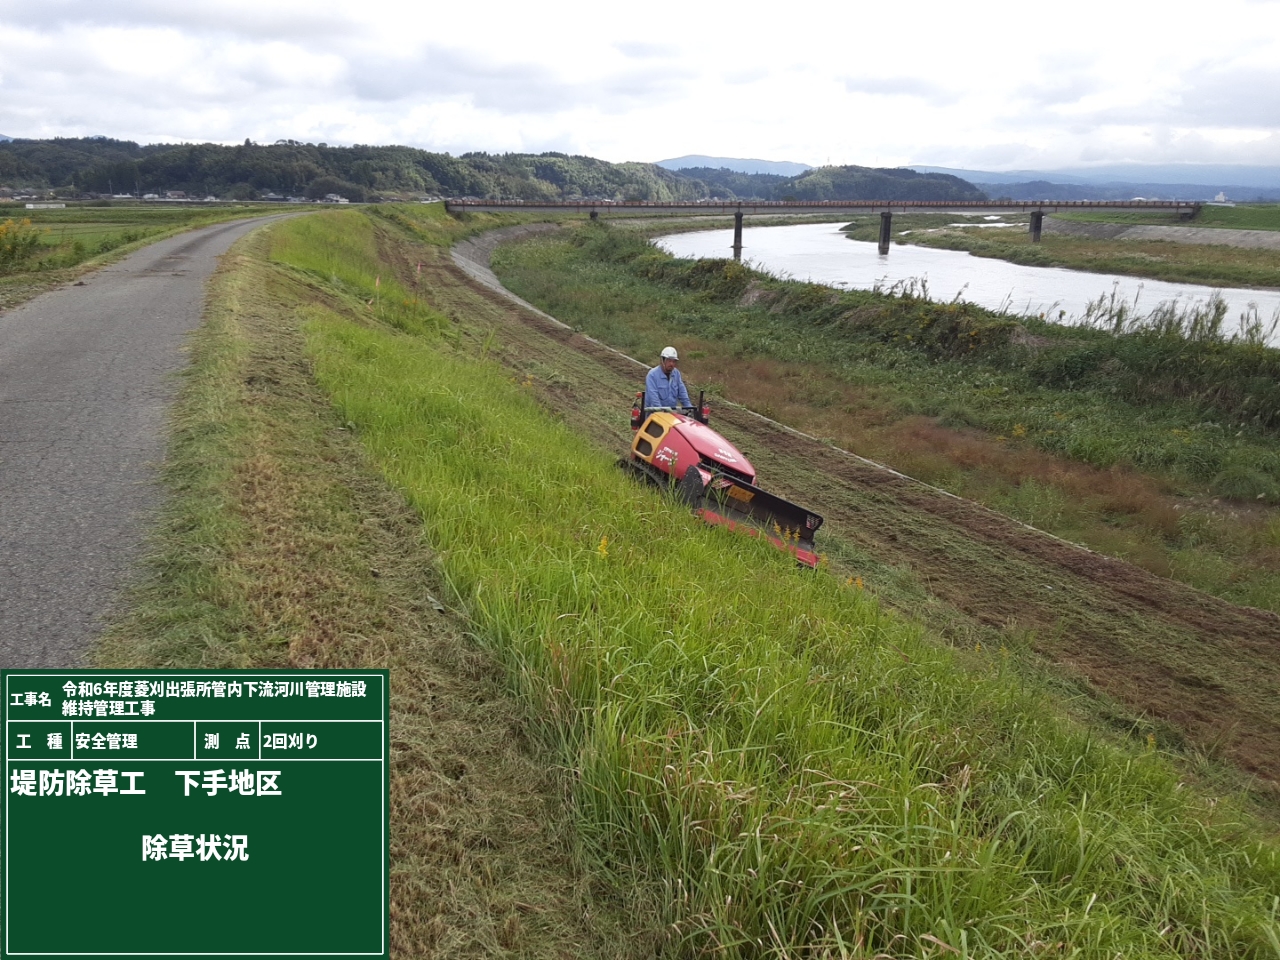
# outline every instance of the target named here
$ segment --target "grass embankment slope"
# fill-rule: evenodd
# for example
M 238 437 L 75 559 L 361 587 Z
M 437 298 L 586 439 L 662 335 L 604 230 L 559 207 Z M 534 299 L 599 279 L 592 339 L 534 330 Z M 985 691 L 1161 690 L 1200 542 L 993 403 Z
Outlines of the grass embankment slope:
M 175 234 L 215 223 L 307 208 L 283 206 L 278 208 L 112 205 L 70 205 L 64 209 L 27 210 L 14 204 L 0 204 L 0 309 L 6 309 L 130 253 L 137 248 Z
M 560 785 L 529 739 L 525 707 L 506 692 L 500 668 L 468 636 L 473 627 L 439 602 L 450 597 L 419 517 L 372 469 L 347 419 L 338 415 L 314 379 L 301 328 L 315 310 L 368 323 L 371 300 L 385 321 L 434 329 L 438 316 L 398 285 L 377 259 L 375 229 L 363 215 L 322 213 L 303 218 L 288 236 L 257 231 L 232 250 L 212 281 L 205 324 L 197 334 L 177 409 L 164 476 L 172 495 L 148 568 L 94 658 L 102 667 L 379 667 L 391 670 L 392 950 L 396 956 L 642 957 L 656 933 L 620 911 L 616 898 L 573 860 Z M 308 265 L 321 264 L 322 279 L 284 263 L 298 236 L 322 244 Z M 503 220 L 478 217 L 471 229 Z
M 141 643 L 184 659 L 390 663 L 399 695 L 396 743 L 398 936 L 416 949 L 435 893 L 406 880 L 402 866 L 430 840 L 405 821 L 418 815 L 412 734 L 426 734 L 418 675 L 431 654 L 395 638 L 395 620 L 423 607 L 413 576 L 371 577 L 362 530 L 397 498 L 369 487 L 368 462 L 419 514 L 435 574 L 487 650 L 501 663 L 540 749 L 563 765 L 583 865 L 653 894 L 670 953 L 742 956 L 1271 956 L 1280 951 L 1274 892 L 1280 882 L 1276 848 L 1233 806 L 1186 788 L 1158 751 L 1118 745 L 1069 720 L 1009 655 L 957 656 L 890 613 L 856 585 L 799 571 L 765 545 L 698 525 L 683 509 L 627 482 L 608 454 L 548 416 L 539 400 L 574 385 L 513 376 L 494 362 L 507 331 L 490 324 L 496 306 L 446 265 L 450 222 L 407 210 L 398 226 L 352 210 L 278 225 L 270 231 L 269 261 L 243 259 L 222 282 L 243 278 L 223 317 L 237 329 L 207 331 L 206 392 L 189 391 L 182 439 L 203 477 L 180 501 L 196 505 L 169 530 L 170 544 L 200 542 L 157 568 L 158 586 L 185 593 L 180 616 L 144 615 L 118 633 L 116 651 Z M 322 598 L 337 589 L 369 598 L 354 625 Z M 287 536 L 316 504 L 336 523 L 299 542 Z M 210 620 L 215 595 L 231 591 L 218 606 L 243 612 L 233 631 Z M 274 426 L 261 420 L 279 392 L 297 395 Z M 425 263 L 427 282 L 415 297 L 407 283 L 411 263 Z M 327 413 L 309 371 L 338 408 Z M 389 281 L 389 265 L 399 264 L 403 287 Z M 267 379 L 246 381 L 250 360 Z M 288 317 L 287 334 L 267 333 Z M 333 571 L 333 554 L 353 562 Z
M 637 237 L 600 228 L 499 248 L 494 267 L 514 291 L 575 326 L 637 356 L 652 356 L 670 338 L 686 345 L 686 372 L 692 381 L 807 431 L 1064 537 L 1238 602 L 1280 611 L 1280 519 L 1265 505 L 1280 500 L 1280 449 L 1273 422 L 1280 400 L 1271 387 L 1280 364 L 1278 351 L 1156 333 L 1116 337 L 1105 331 L 1037 325 L 1033 337 L 1020 333 L 1014 321 L 966 304 L 937 305 L 908 295 L 896 298 L 772 280 L 727 262 L 680 263 L 648 247 Z
M 1221 466 L 1224 456 L 1250 457 L 1266 443 L 1225 431 L 1196 404 L 1129 404 L 1108 389 L 1126 384 L 1138 398 L 1155 383 L 1121 377 L 1112 337 L 1098 333 L 1092 344 L 1067 346 L 1068 370 L 1099 366 L 1106 389 L 1051 389 L 1044 369 L 1004 368 L 997 346 L 1013 325 L 978 309 L 753 278 L 736 264 L 676 262 L 606 228 L 499 247 L 495 267 L 524 296 L 590 334 L 638 356 L 653 356 L 666 341 L 680 345 L 690 381 L 805 430 L 1071 537 L 1232 596 L 1275 603 L 1272 512 L 1259 501 L 1240 508 L 1171 493 L 1175 483 L 1134 469 L 1132 459 L 1211 471 L 1199 484 L 1236 477 Z M 1213 757 L 1260 776 L 1264 787 L 1280 778 L 1280 622 L 1274 614 L 1241 608 L 1137 568 L 1061 543 L 973 504 L 907 480 L 731 407 L 716 405 L 716 428 L 748 453 L 768 487 L 824 513 L 823 544 L 843 576 L 861 577 L 881 597 L 961 647 L 1029 649 L 1052 663 L 1085 712 L 1194 757 Z M 485 317 L 509 341 L 512 365 L 547 383 L 546 402 L 619 447 L 628 434 L 616 399 L 633 391 L 643 370 L 583 338 L 547 326 L 540 334 L 496 308 Z M 1066 454 L 1097 456 L 1102 466 L 1070 460 Z M 1050 371 L 1063 360 L 1048 352 L 1039 354 Z
M 1144 239 L 1109 239 L 1044 232 L 1039 243 L 1033 243 L 1027 229 L 1014 227 L 1004 229 L 979 227 L 980 219 L 932 215 L 894 216 L 893 226 L 896 242 L 969 252 L 976 256 L 1000 259 L 1028 266 L 1047 266 L 1226 287 L 1280 287 L 1280 250 L 1256 249 Z M 1196 219 L 1188 222 L 1142 214 L 1071 213 L 1060 216 L 1065 220 L 1095 222 L 1269 230 L 1280 229 L 1280 206 L 1231 208 L 1204 207 Z M 876 241 L 879 228 L 879 217 L 851 220 L 849 236 L 858 241 Z M 970 220 L 971 226 L 955 226 Z

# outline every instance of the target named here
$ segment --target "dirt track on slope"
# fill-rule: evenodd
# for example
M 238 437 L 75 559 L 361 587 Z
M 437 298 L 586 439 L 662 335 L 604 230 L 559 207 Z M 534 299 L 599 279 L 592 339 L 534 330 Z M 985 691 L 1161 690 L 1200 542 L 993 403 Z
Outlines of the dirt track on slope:
M 766 487 L 824 513 L 831 560 L 839 575 L 863 575 L 873 590 L 880 578 L 909 583 L 895 603 L 960 645 L 1028 644 L 1088 690 L 1098 691 L 1121 706 L 1121 714 L 1148 718 L 1163 735 L 1182 736 L 1193 748 L 1234 764 L 1274 791 L 1280 782 L 1280 637 L 1280 616 L 1235 605 L 1063 541 L 742 409 L 722 402 L 714 412 L 714 426 L 749 455 Z M 507 294 L 488 270 L 487 258 L 499 236 L 453 255 L 484 258 L 461 267 L 442 250 L 423 263 L 422 295 L 481 336 L 491 333 L 506 364 L 534 381 L 546 403 L 606 448 L 621 450 L 629 439 L 627 407 L 645 366 L 571 329 Z M 406 278 L 410 272 L 409 257 L 402 258 Z

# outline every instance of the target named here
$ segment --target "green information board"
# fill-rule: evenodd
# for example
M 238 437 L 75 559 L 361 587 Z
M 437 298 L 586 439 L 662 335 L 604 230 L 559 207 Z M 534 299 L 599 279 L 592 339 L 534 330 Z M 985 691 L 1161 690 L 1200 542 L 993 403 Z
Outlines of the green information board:
M 68 671 L 0 670 L 3 692 L 3 956 L 238 956 L 388 956 L 388 675 L 386 671 Z

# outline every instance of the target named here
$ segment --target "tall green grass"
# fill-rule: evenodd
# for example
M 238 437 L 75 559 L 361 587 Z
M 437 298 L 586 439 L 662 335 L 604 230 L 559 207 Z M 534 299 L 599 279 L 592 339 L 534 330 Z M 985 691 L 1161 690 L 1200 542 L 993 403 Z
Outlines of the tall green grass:
M 678 953 L 741 956 L 896 956 L 1267 957 L 1280 955 L 1278 854 L 1228 801 L 1215 803 L 1185 786 L 1158 754 L 1120 748 L 1069 722 L 995 650 L 963 661 L 884 612 L 860 588 L 797 569 L 768 545 L 700 525 L 674 503 L 634 486 L 497 368 L 462 356 L 438 338 L 355 324 L 337 311 L 312 309 L 307 336 L 317 375 L 387 477 L 417 507 L 455 596 L 502 661 L 542 731 L 562 751 L 587 850 L 624 877 L 637 873 L 660 888 Z M 310 219 L 280 225 L 274 256 L 308 271 L 328 257 L 347 221 Z
M 447 319 L 420 299 L 416 291 L 408 288 L 397 278 L 394 267 L 379 260 L 378 243 L 373 224 L 367 217 L 347 212 L 336 211 L 308 215 L 291 224 L 288 230 L 275 231 L 272 236 L 271 259 L 299 270 L 324 283 L 332 290 L 373 318 L 410 332 L 441 332 L 447 325 Z

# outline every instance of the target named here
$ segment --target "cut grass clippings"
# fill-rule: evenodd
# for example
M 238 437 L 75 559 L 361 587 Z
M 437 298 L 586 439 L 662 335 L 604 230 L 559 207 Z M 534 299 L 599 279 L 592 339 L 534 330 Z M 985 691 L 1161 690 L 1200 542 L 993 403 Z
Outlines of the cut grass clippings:
M 463 608 L 572 775 L 572 797 L 586 851 L 625 885 L 637 876 L 663 891 L 663 916 L 684 955 L 716 951 L 732 956 L 1072 955 L 1085 957 L 1274 956 L 1280 951 L 1275 895 L 1280 879 L 1276 850 L 1230 801 L 1214 802 L 1185 787 L 1158 753 L 1115 746 L 1068 720 L 995 651 L 971 665 L 883 611 L 862 590 L 801 571 L 758 542 L 699 526 L 684 510 L 628 483 L 605 457 L 548 417 L 528 392 L 493 365 L 464 357 L 442 335 L 355 323 L 347 310 L 318 305 L 308 310 L 307 337 L 317 376 L 386 478 L 419 513 L 454 602 Z

